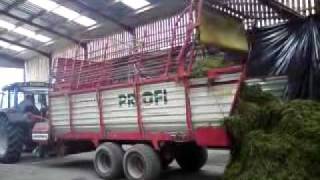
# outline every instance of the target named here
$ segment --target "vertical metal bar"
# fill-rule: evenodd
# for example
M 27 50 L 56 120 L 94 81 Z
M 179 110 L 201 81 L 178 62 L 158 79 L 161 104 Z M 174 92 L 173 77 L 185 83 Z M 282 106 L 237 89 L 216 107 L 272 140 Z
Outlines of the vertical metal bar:
M 51 54 L 48 60 L 49 64 L 49 68 L 48 66 L 49 69 L 48 82 L 50 86 L 54 83 L 52 81 L 53 79 L 52 80 L 53 70 L 53 65 L 54 67 L 53 62 L 54 64 L 53 54 Z
M 52 105 L 52 98 L 50 98 L 50 92 L 49 90 L 48 97 L 48 108 L 49 106 L 48 111 L 48 121 L 49 119 L 48 123 L 49 127 L 49 131 L 53 130 L 53 124 L 51 114 L 52 116 L 52 107 L 51 109 Z
M 238 102 L 237 102 L 239 99 L 241 87 L 243 84 L 246 78 L 246 64 L 244 63 L 242 65 L 242 72 L 239 80 L 237 85 L 236 92 L 235 96 L 234 97 L 230 113 L 229 115 L 231 116 L 235 111 L 236 110 L 236 106 Z M 244 62 L 246 61 L 242 61 Z
M 307 0 L 305 1 L 306 5 L 306 16 L 309 16 L 310 14 L 310 2 L 309 4 L 310 0 Z
M 315 0 L 315 13 L 319 15 L 320 13 L 320 0 Z
M 99 114 L 99 119 L 100 129 L 100 133 L 101 137 L 105 137 L 105 125 L 104 120 L 103 105 L 102 93 L 100 89 L 99 91 L 98 88 L 96 94 L 98 108 Z
M 249 15 L 250 17 L 254 16 L 253 9 L 253 0 L 250 0 L 248 6 L 249 4 Z
M 69 112 L 69 117 L 70 131 L 72 133 L 74 132 L 73 119 L 73 110 L 72 101 L 72 97 L 69 93 L 66 97 L 68 98 Z
M 267 14 L 267 18 L 266 21 L 268 26 L 272 25 L 271 24 L 270 17 L 271 19 L 272 13 L 272 9 L 268 7 L 267 9 L 266 16 Z
M 86 43 L 83 47 L 84 51 L 84 60 L 88 60 L 89 58 L 88 51 L 88 47 Z
M 186 121 L 189 134 L 189 135 L 193 135 L 193 129 L 192 116 L 192 112 L 190 100 L 190 84 L 189 79 L 185 78 L 184 77 L 183 85 L 184 83 L 185 91 L 185 99 L 186 105 L 185 103 L 186 107 Z
M 136 75 L 135 86 L 135 91 L 134 95 L 135 93 L 136 105 L 137 111 L 138 125 L 141 138 L 142 137 L 146 136 L 145 135 L 143 122 L 142 111 L 141 99 L 140 90 L 140 86 L 138 81 L 139 81 L 137 76 Z

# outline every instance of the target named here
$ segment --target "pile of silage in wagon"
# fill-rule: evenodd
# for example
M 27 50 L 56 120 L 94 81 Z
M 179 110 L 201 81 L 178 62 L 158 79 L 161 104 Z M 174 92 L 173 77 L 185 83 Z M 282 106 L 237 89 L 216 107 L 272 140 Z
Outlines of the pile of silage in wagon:
M 197 59 L 193 67 L 191 76 L 194 78 L 199 78 L 207 76 L 208 71 L 216 68 L 220 68 L 234 65 L 234 62 L 224 60 L 224 57 L 220 55 L 210 55 L 200 59 L 202 58 Z
M 225 124 L 233 140 L 233 146 L 231 152 L 232 156 L 225 173 L 223 180 L 316 180 L 320 179 L 320 103 L 306 100 L 298 100 L 287 102 L 282 102 L 270 94 L 262 92 L 259 87 L 245 87 L 242 92 L 236 115 L 225 120 Z

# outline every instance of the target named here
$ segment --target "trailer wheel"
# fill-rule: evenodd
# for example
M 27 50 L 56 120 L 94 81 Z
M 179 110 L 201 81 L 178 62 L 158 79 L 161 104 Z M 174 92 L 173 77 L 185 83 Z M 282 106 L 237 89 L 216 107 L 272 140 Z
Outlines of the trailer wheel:
M 147 145 L 140 144 L 134 146 L 128 150 L 125 154 L 124 161 L 123 160 L 124 171 L 127 178 L 127 179 L 132 180 L 150 180 L 157 179 L 157 178 L 160 174 L 161 168 L 161 164 L 160 159 L 158 155 L 151 147 Z
M 165 158 L 161 158 L 161 162 L 163 170 L 164 169 L 168 169 L 170 164 L 173 163 L 174 159 L 173 157 L 170 157 L 170 159 Z
M 41 159 L 45 158 L 48 154 L 46 149 L 45 146 L 41 145 L 39 145 L 39 146 L 35 148 L 32 152 L 33 156 L 37 158 Z
M 5 163 L 15 163 L 19 161 L 22 151 L 24 137 L 23 134 L 23 129 L 20 127 L 9 123 L 7 117 L 3 115 L 0 115 L 0 162 Z
M 176 153 L 175 157 L 177 162 L 182 169 L 189 172 L 194 172 L 200 170 L 205 164 L 208 158 L 208 154 L 206 149 L 195 144 L 182 144 L 184 145 L 177 146 Z
M 122 163 L 124 152 L 120 146 L 116 144 L 112 143 L 103 143 L 97 148 L 94 160 L 94 166 L 97 173 L 101 178 L 108 179 L 114 179 L 121 178 L 123 175 L 123 168 Z
M 160 150 L 159 154 L 163 170 L 164 169 L 168 169 L 169 165 L 173 162 L 175 158 L 174 155 L 174 151 L 175 147 L 171 145 L 167 145 L 163 146 Z

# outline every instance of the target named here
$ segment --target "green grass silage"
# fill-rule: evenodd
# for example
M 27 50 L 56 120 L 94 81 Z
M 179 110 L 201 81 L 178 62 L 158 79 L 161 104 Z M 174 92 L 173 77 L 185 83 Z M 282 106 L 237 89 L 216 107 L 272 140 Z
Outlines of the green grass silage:
M 235 115 L 225 120 L 225 124 L 232 138 L 233 146 L 231 151 L 232 157 L 228 165 L 223 179 L 226 180 L 320 180 L 320 103 L 312 101 L 302 100 L 297 100 L 289 102 L 282 102 L 268 93 L 264 93 L 257 87 L 243 89 L 237 111 Z

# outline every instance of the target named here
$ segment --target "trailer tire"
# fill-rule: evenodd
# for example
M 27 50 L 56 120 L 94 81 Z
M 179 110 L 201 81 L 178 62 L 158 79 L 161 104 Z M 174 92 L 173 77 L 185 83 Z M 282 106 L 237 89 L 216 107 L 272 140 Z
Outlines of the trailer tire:
M 129 149 L 125 154 L 123 162 L 124 171 L 127 178 L 127 179 L 132 180 L 153 180 L 158 178 L 160 174 L 161 170 L 161 164 L 160 159 L 158 155 L 150 146 L 142 144 L 138 144 Z
M 8 164 L 15 163 L 19 161 L 23 149 L 24 137 L 23 129 L 20 127 L 16 125 L 10 123 L 5 115 L 0 115 L 0 162 Z
M 159 154 L 163 170 L 164 169 L 168 169 L 169 165 L 175 160 L 174 153 L 174 146 L 170 145 L 164 145 L 160 150 Z
M 182 169 L 183 170 L 189 172 L 194 172 L 200 170 L 205 164 L 208 158 L 208 153 L 206 149 L 195 144 L 184 144 L 176 147 L 176 153 L 175 157 L 178 164 Z
M 108 180 L 120 178 L 123 176 L 123 169 L 122 162 L 124 154 L 124 152 L 122 148 L 118 145 L 114 143 L 102 143 L 97 149 L 95 154 L 94 163 L 95 170 L 100 177 Z
M 173 157 L 170 159 L 162 159 L 161 161 L 163 170 L 164 169 L 168 169 L 171 163 L 173 163 L 174 159 Z

